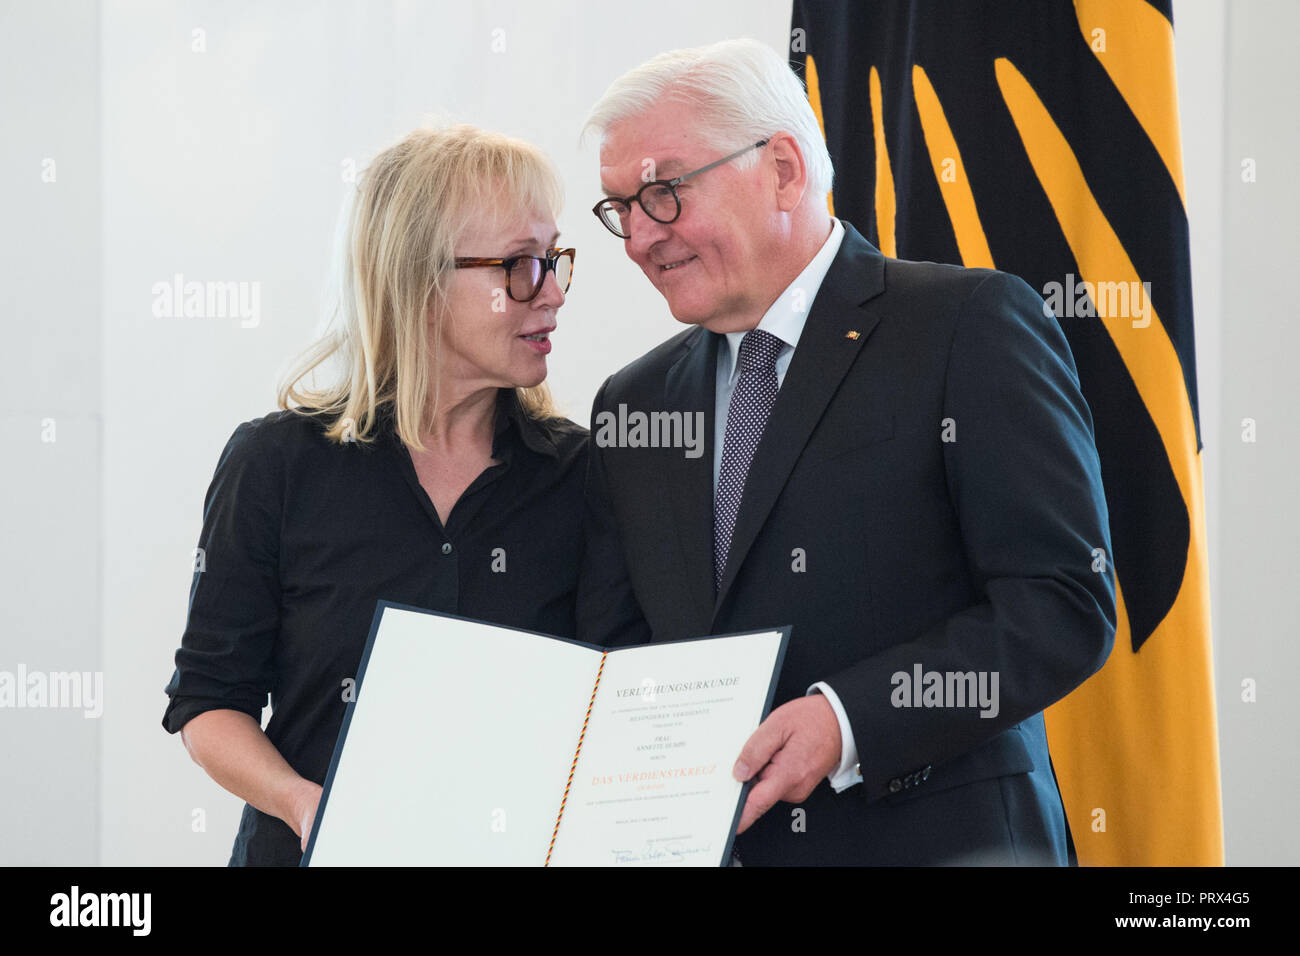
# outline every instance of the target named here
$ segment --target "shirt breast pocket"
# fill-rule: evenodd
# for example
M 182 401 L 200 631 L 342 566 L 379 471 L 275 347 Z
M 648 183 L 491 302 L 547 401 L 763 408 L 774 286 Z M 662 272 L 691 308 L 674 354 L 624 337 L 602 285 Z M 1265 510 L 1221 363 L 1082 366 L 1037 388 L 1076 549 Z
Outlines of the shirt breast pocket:
M 810 449 L 814 457 L 823 461 L 834 460 L 891 440 L 895 437 L 895 421 L 892 413 L 870 412 L 858 415 L 841 415 L 823 422 L 816 431 Z

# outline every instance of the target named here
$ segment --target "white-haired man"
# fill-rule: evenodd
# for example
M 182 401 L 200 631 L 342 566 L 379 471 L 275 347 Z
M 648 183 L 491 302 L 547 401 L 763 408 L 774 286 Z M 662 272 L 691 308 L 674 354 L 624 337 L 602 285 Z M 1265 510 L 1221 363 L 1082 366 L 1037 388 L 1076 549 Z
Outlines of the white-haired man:
M 1042 711 L 1099 669 L 1114 642 L 1115 606 L 1111 577 L 1093 570 L 1093 548 L 1110 552 L 1107 516 L 1089 412 L 1065 338 L 1030 286 L 1001 272 L 887 259 L 852 227 L 827 214 L 832 167 L 801 84 L 778 54 L 751 40 L 662 54 L 614 82 L 587 120 L 600 137 L 601 218 L 687 329 L 607 379 L 595 399 L 592 420 L 608 409 L 705 413 L 706 453 L 694 458 L 670 448 L 594 447 L 588 480 L 587 553 L 580 589 L 579 637 L 599 642 L 673 639 L 793 624 L 774 709 L 737 756 L 735 775 L 752 783 L 735 844 L 743 864 L 1066 863 L 1068 830 L 1048 754 Z

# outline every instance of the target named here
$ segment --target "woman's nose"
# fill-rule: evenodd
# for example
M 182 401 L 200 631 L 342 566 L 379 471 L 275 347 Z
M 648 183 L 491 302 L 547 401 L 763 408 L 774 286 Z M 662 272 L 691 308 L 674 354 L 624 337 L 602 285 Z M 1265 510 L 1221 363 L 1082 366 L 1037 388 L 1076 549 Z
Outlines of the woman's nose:
M 547 270 L 542 286 L 533 302 L 558 308 L 565 303 L 566 297 L 564 292 L 560 289 L 554 270 Z

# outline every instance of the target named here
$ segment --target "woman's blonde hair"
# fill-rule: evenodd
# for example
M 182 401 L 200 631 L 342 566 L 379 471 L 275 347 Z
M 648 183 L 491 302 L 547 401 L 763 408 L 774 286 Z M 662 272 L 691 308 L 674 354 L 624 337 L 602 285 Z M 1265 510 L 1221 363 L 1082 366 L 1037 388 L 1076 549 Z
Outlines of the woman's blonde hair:
M 412 450 L 425 451 L 420 440 L 438 407 L 442 331 L 447 318 L 446 295 L 458 240 L 469 223 L 495 217 L 496 223 L 520 211 L 558 216 L 563 201 L 562 182 L 552 163 L 539 149 L 522 141 L 467 125 L 417 129 L 375 157 L 363 172 L 344 215 L 334 266 L 337 302 L 327 332 L 298 358 L 277 390 L 278 407 L 326 419 L 326 436 L 335 441 L 372 442 L 380 410 L 391 405 L 397 435 Z M 544 382 L 535 387 L 516 389 L 521 405 L 529 416 L 543 420 L 557 414 Z M 335 383 L 318 389 L 302 381 L 333 357 L 343 366 Z M 425 321 L 431 307 L 433 323 Z

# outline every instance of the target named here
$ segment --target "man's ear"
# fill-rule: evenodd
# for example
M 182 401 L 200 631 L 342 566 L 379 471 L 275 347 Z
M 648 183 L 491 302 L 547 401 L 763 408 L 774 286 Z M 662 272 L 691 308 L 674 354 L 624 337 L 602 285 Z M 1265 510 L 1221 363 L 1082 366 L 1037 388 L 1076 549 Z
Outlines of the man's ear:
M 780 210 L 790 212 L 798 206 L 807 188 L 808 182 L 808 173 L 804 158 L 797 142 L 791 134 L 782 132 L 774 135 L 765 148 L 771 155 L 776 174 L 777 205 Z

